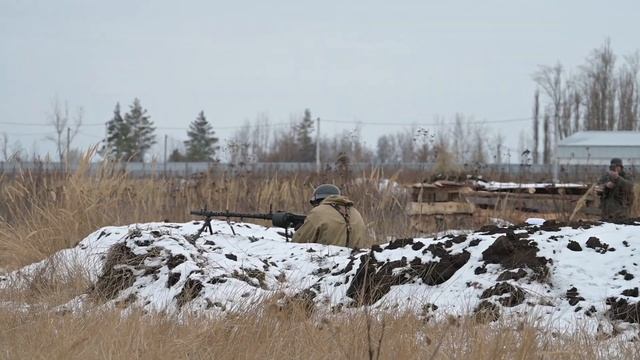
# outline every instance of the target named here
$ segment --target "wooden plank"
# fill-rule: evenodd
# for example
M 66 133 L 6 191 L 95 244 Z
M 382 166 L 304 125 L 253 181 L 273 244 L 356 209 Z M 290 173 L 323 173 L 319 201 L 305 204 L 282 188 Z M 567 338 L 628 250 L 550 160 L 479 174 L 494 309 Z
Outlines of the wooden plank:
M 408 215 L 439 215 L 462 214 L 473 214 L 475 208 L 473 204 L 464 202 L 446 202 L 428 203 L 412 202 L 408 204 L 406 211 Z
M 527 193 L 502 193 L 480 192 L 476 192 L 465 195 L 466 200 L 478 206 L 488 208 L 502 207 L 507 208 L 512 208 L 523 211 L 538 212 L 563 212 L 573 210 L 581 196 L 575 195 L 525 194 Z M 590 206 L 582 210 L 584 211 L 589 208 L 597 207 L 597 200 L 594 198 L 587 202 Z

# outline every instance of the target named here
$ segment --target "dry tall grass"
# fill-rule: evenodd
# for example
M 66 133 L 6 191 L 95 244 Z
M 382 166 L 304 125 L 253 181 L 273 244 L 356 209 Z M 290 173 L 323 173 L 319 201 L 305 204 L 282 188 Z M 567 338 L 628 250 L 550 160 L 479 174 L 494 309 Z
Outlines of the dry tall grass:
M 84 166 L 68 176 L 49 176 L 26 173 L 14 179 L 0 178 L 0 267 L 11 269 L 46 258 L 55 251 L 72 246 L 90 233 L 103 226 L 129 224 L 139 222 L 186 221 L 190 219 L 189 210 L 206 207 L 210 209 L 255 212 L 266 212 L 270 209 L 304 213 L 310 209 L 308 202 L 314 187 L 324 182 L 336 183 L 354 200 L 367 221 L 372 235 L 379 241 L 384 241 L 389 236 L 409 236 L 413 233 L 403 212 L 407 197 L 396 188 L 379 186 L 385 175 L 376 170 L 348 178 L 335 174 L 304 176 L 292 174 L 267 178 L 248 173 L 234 173 L 206 174 L 196 179 L 158 178 L 136 179 L 115 171 L 116 166 L 107 164 L 97 175 L 88 173 L 88 161 L 84 161 Z M 398 175 L 391 175 L 392 182 Z
M 136 312 L 123 317 L 119 311 L 91 311 L 77 314 L 18 312 L 0 310 L 0 349 L 2 358 L 43 359 L 69 359 L 104 358 L 115 359 L 408 359 L 591 359 L 634 358 L 640 351 L 638 342 L 619 342 L 615 340 L 595 339 L 584 334 L 569 336 L 536 330 L 528 325 L 495 324 L 491 325 L 480 324 L 469 318 L 439 323 L 427 322 L 413 314 L 390 314 L 375 316 L 365 313 L 317 318 L 309 318 L 299 313 L 258 312 L 213 319 L 199 317 L 173 318 L 168 316 L 148 315 Z
M 5 289 L 0 291 L 0 342 L 0 358 L 168 358 L 301 358 L 324 359 L 334 358 L 407 359 L 417 358 L 458 359 L 556 359 L 633 358 L 640 350 L 637 343 L 609 343 L 584 333 L 561 335 L 536 330 L 524 324 L 515 327 L 506 324 L 487 326 L 464 318 L 442 323 L 428 322 L 414 314 L 389 314 L 379 317 L 367 313 L 343 314 L 323 319 L 307 317 L 296 312 L 260 310 L 213 319 L 198 317 L 177 318 L 135 312 L 126 316 L 117 310 L 108 311 L 93 309 L 74 314 L 52 311 L 52 307 L 86 291 L 89 284 L 85 275 L 71 264 L 60 263 L 54 258 L 44 270 L 32 278 L 27 289 Z M 249 211 L 285 210 L 303 213 L 310 209 L 307 200 L 315 185 L 326 182 L 336 183 L 355 201 L 379 243 L 389 236 L 414 236 L 404 212 L 408 197 L 394 188 L 378 186 L 384 178 L 398 179 L 400 174 L 387 175 L 378 170 L 350 176 L 330 173 L 304 176 L 299 174 L 275 175 L 267 178 L 244 172 L 211 174 L 189 180 L 153 178 L 135 179 L 116 171 L 116 166 L 106 165 L 98 175 L 89 175 L 86 165 L 68 176 L 23 174 L 16 179 L 0 178 L 0 268 L 12 269 L 46 258 L 59 249 L 71 247 L 88 234 L 103 226 L 153 221 L 187 221 L 189 210 L 206 206 L 210 209 Z M 488 216 L 508 217 L 514 212 L 504 205 Z M 6 303 L 19 304 L 19 310 L 12 307 Z

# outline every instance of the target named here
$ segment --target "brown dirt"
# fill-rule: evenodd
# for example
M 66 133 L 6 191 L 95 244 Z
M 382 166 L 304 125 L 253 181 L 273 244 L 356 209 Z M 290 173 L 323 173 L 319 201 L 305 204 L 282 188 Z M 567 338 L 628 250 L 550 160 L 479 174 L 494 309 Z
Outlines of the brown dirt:
M 466 251 L 452 255 L 445 250 L 442 243 L 429 245 L 422 253 L 431 252 L 441 260 L 424 263 L 417 257 L 409 262 L 405 257 L 399 260 L 388 262 L 377 262 L 373 251 L 360 257 L 360 266 L 351 282 L 347 291 L 347 295 L 359 304 L 373 304 L 390 291 L 391 286 L 404 284 L 419 278 L 427 285 L 435 285 L 443 283 L 453 276 L 457 270 L 467 263 L 470 257 L 470 253 Z M 402 239 L 402 241 L 394 243 L 394 248 L 401 247 L 414 244 L 412 239 Z M 397 268 L 405 268 L 394 275 L 393 270 Z
M 618 298 L 608 298 L 607 303 L 610 307 L 606 314 L 610 318 L 614 320 L 620 320 L 632 323 L 640 323 L 640 303 L 636 303 L 630 304 L 626 299 Z
M 203 284 L 198 280 L 189 278 L 185 283 L 180 293 L 176 297 L 178 307 L 180 308 L 198 296 L 198 295 L 203 288 Z
M 548 269 L 547 264 L 551 261 L 544 257 L 540 257 L 536 256 L 539 249 L 534 241 L 526 239 L 520 239 L 520 234 L 514 234 L 512 232 L 498 238 L 482 253 L 484 262 L 488 263 L 499 264 L 508 269 L 528 268 L 534 270 L 534 280 L 545 280 L 548 276 Z
M 525 297 L 525 293 L 521 288 L 517 287 L 505 282 L 501 282 L 487 289 L 481 294 L 480 299 L 486 299 L 493 296 L 502 296 L 498 300 L 503 306 L 511 307 L 518 305 L 524 302 Z M 503 296 L 501 295 L 509 295 L 507 296 Z
M 501 315 L 500 308 L 495 304 L 489 301 L 484 301 L 480 302 L 474 311 L 474 318 L 476 322 L 481 323 L 486 323 L 495 321 L 499 319 Z
M 134 254 L 124 243 L 120 243 L 111 247 L 108 252 L 101 274 L 96 282 L 89 291 L 89 295 L 95 299 L 108 300 L 115 298 L 120 291 L 132 286 L 135 280 L 132 267 L 140 266 L 147 256 Z

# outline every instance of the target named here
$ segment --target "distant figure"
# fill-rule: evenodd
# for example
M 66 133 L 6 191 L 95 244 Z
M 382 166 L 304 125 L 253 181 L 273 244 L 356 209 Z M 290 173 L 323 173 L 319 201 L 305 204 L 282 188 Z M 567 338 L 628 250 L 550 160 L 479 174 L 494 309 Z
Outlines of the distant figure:
M 633 183 L 631 176 L 624 171 L 624 167 L 620 158 L 613 158 L 610 164 L 609 171 L 600 179 L 599 183 L 602 187 L 601 202 L 602 217 L 606 220 L 609 219 L 622 219 L 631 217 L 631 209 L 634 200 Z
M 362 217 L 358 210 L 353 206 L 353 202 L 346 197 L 341 195 L 339 187 L 329 184 L 323 184 L 316 188 L 310 202 L 314 206 L 307 216 L 303 225 L 294 233 L 293 241 L 300 243 L 318 243 L 328 245 L 335 245 L 353 248 L 367 248 L 372 245 L 366 236 L 366 228 Z

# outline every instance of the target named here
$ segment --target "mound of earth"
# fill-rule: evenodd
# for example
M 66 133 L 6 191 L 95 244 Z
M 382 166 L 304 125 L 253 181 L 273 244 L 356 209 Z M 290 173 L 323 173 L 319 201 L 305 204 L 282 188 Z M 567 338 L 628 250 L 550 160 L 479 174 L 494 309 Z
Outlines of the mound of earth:
M 581 325 L 595 331 L 621 323 L 631 327 L 640 323 L 637 278 L 639 273 L 640 223 L 590 223 L 566 224 L 551 222 L 534 225 L 525 224 L 507 227 L 489 226 L 472 233 L 447 235 L 429 238 L 399 239 L 367 249 L 349 249 L 335 246 L 287 243 L 280 230 L 250 224 L 213 221 L 213 235 L 206 233 L 194 242 L 192 238 L 201 225 L 200 221 L 182 224 L 156 223 L 102 228 L 89 236 L 72 249 L 64 250 L 53 256 L 58 260 L 79 263 L 92 275 L 93 287 L 69 304 L 92 302 L 102 306 L 137 307 L 153 311 L 196 311 L 218 313 L 241 311 L 271 298 L 303 299 L 316 311 L 339 311 L 366 305 L 379 310 L 409 310 L 437 317 L 473 315 L 480 321 L 493 321 L 505 316 L 518 316 L 559 328 Z M 19 286 L 21 280 L 42 270 L 48 261 L 42 261 L 0 278 L 0 286 Z

